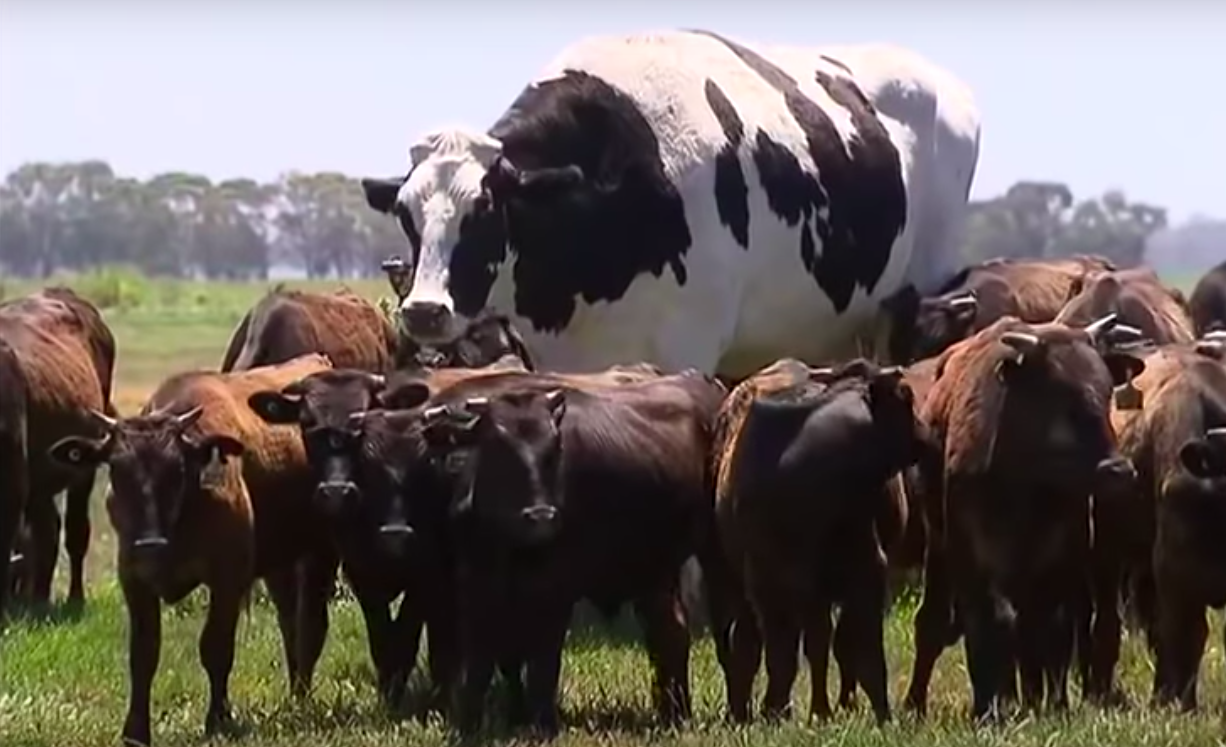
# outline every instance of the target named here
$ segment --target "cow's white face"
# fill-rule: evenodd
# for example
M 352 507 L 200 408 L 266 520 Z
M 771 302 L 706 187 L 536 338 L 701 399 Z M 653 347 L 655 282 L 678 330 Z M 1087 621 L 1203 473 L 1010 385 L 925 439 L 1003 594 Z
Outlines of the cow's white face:
M 466 220 L 481 209 L 482 179 L 502 148 L 499 141 L 481 133 L 459 128 L 429 132 L 410 148 L 411 172 L 396 191 L 387 211 L 396 216 L 412 247 L 413 273 L 411 289 L 400 305 L 400 322 L 406 332 L 416 340 L 429 344 L 449 342 L 459 335 L 484 304 L 484 297 L 477 304 L 456 291 L 451 265 Z M 371 206 L 380 209 L 372 190 L 373 179 L 364 183 Z

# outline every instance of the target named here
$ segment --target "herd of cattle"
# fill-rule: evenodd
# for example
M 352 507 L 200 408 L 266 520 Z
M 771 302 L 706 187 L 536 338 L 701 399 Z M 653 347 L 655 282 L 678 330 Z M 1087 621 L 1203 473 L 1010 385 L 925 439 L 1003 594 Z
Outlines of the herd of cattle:
M 339 567 L 361 605 L 380 692 L 390 703 L 402 698 L 424 627 L 429 637 L 430 706 L 449 713 L 459 729 L 477 728 L 495 669 L 506 679 L 509 720 L 554 731 L 562 650 L 573 606 L 585 599 L 607 615 L 632 602 L 654 670 L 653 698 L 660 717 L 674 723 L 689 716 L 689 621 L 680 594 L 682 564 L 696 557 L 732 718 L 749 719 L 751 686 L 765 653 L 765 715 L 787 713 L 801 640 L 814 676 L 813 714 L 830 715 L 823 676 L 832 644 L 842 675 L 841 703 L 863 687 L 879 720 L 890 717 L 882 634 L 887 570 L 922 566 L 924 587 L 908 706 L 923 712 L 929 678 L 940 652 L 964 635 L 976 717 L 1018 694 L 1027 707 L 1067 705 L 1067 674 L 1075 660 L 1087 699 L 1112 701 L 1124 602 L 1140 619 L 1156 659 L 1154 698 L 1194 707 L 1207 607 L 1226 603 L 1226 321 L 1226 263 L 1209 272 L 1188 301 L 1146 268 L 1118 269 L 1102 258 L 993 260 L 960 272 L 941 293 L 890 304 L 889 368 L 862 357 L 820 369 L 785 358 L 728 387 L 715 376 L 639 363 L 581 375 L 538 370 L 507 320 L 488 313 L 451 347 L 406 346 L 381 311 L 354 294 L 272 290 L 241 320 L 218 371 L 181 372 L 162 382 L 137 416 L 120 417 L 110 403 L 116 343 L 98 311 L 69 289 L 51 288 L 0 304 L 1 551 L 28 526 L 1 590 L 48 601 L 60 520 L 51 498 L 65 487 L 71 600 L 83 599 L 82 563 L 89 537 L 87 500 L 96 467 L 109 466 L 108 514 L 118 537 L 118 573 L 129 614 L 130 705 L 122 733 L 134 743 L 150 744 L 150 691 L 160 652 L 160 609 L 203 585 L 211 592 L 199 650 L 210 683 L 206 731 L 225 729 L 231 718 L 228 688 L 239 612 L 256 579 L 262 579 L 277 610 L 292 693 L 306 694 L 326 637 L 329 601 Z
M 814 673 L 813 715 L 830 714 L 824 672 L 834 651 L 844 705 L 863 687 L 879 721 L 890 717 L 882 628 L 891 571 L 923 569 L 908 706 L 922 714 L 932 671 L 943 649 L 964 638 L 976 719 L 1020 698 L 1023 706 L 1063 708 L 1074 663 L 1087 700 L 1113 703 L 1124 609 L 1140 622 L 1155 658 L 1154 699 L 1194 707 L 1207 608 L 1226 605 L 1226 263 L 1209 272 L 1188 300 L 1145 267 L 1121 269 L 1101 257 L 995 260 L 962 269 L 957 244 L 979 151 L 979 114 L 967 86 L 916 54 L 888 45 L 800 48 L 744 44 L 707 31 L 682 30 L 581 39 L 552 60 L 489 130 L 439 129 L 414 142 L 404 176 L 361 180 L 367 205 L 398 220 L 412 260 L 385 266 L 400 300 L 396 323 L 353 293 L 269 292 L 238 324 L 218 370 L 182 372 L 161 383 L 138 415 L 121 417 L 111 403 L 116 342 L 96 307 L 63 287 L 0 303 L 0 557 L 9 557 L 0 593 L 48 603 L 62 524 L 52 497 L 65 489 L 64 536 L 71 567 L 69 601 L 81 603 L 94 472 L 108 466 L 107 512 L 118 537 L 118 574 L 129 615 L 129 706 L 122 733 L 131 744 L 151 744 L 150 687 L 159 662 L 161 606 L 210 589 L 199 652 L 210 683 L 206 732 L 228 730 L 236 621 L 255 580 L 262 579 L 277 612 L 292 694 L 307 694 L 324 643 L 338 570 L 360 603 L 381 697 L 394 704 L 405 694 L 423 631 L 428 635 L 429 704 L 464 732 L 480 728 L 493 675 L 502 676 L 509 722 L 554 733 L 562 652 L 574 605 L 584 600 L 608 616 L 633 604 L 653 669 L 652 701 L 667 724 L 689 717 L 690 604 L 683 603 L 683 569 L 696 565 L 733 720 L 750 719 L 753 680 L 765 659 L 764 715 L 787 714 L 801 645 Z

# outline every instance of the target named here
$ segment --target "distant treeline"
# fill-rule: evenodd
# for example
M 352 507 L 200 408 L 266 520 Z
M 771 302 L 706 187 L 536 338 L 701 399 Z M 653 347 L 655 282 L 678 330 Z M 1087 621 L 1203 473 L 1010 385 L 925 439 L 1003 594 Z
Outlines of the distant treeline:
M 408 246 L 395 221 L 367 208 L 357 179 L 338 173 L 289 173 L 269 184 L 238 178 L 215 183 L 202 175 L 169 172 L 145 181 L 119 176 L 104 160 L 75 163 L 29 163 L 8 174 L 0 190 L 0 267 L 9 275 L 44 278 L 59 270 L 79 271 L 119 264 L 132 266 L 151 276 L 266 279 L 272 266 L 291 266 L 311 277 L 359 277 L 379 274 L 379 262 L 391 254 L 405 254 Z M 1166 209 L 1130 201 L 1118 190 L 1078 202 L 1065 184 L 1025 180 L 994 199 L 975 202 L 965 232 L 963 252 L 968 262 L 999 256 L 1059 256 L 1083 252 L 1101 253 L 1129 266 L 1142 260 L 1149 237 L 1167 226 Z

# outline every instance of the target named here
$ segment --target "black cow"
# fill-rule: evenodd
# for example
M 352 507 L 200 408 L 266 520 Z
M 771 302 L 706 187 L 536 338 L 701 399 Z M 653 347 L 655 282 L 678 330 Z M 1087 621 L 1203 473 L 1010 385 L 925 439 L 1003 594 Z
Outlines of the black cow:
M 1208 271 L 1198 282 L 1194 289 L 1189 303 L 1191 313 L 1198 335 L 1219 330 L 1226 330 L 1226 261 L 1224 261 Z

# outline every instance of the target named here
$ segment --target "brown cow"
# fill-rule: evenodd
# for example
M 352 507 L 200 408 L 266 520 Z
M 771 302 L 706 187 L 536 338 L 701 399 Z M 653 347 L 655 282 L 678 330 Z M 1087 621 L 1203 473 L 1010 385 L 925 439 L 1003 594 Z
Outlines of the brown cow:
M 1185 299 L 1179 292 L 1164 285 L 1153 270 L 1147 267 L 1136 268 L 1098 273 L 1087 278 L 1082 289 L 1057 315 L 1056 320 L 1069 326 L 1080 327 L 1109 314 L 1115 314 L 1120 322 L 1139 329 L 1144 337 L 1156 345 L 1192 342 L 1195 338 L 1194 328 Z
M 1090 254 L 1057 259 L 1030 259 L 996 258 L 965 268 L 945 283 L 935 295 L 921 298 L 913 286 L 907 286 L 883 302 L 882 309 L 888 321 L 888 337 L 885 346 L 888 359 L 899 365 L 935 356 L 951 345 L 1008 314 L 1033 324 L 1051 321 L 1072 297 L 1080 291 L 1083 280 L 1090 274 L 1117 269 L 1108 259 Z
M 1209 270 L 1198 282 L 1193 291 L 1189 304 L 1192 317 L 1198 336 L 1213 331 L 1226 331 L 1226 260 Z
M 114 337 L 95 307 L 68 288 L 54 287 L 0 303 L 0 336 L 10 345 L 20 362 L 27 389 L 27 430 L 29 465 L 26 510 L 31 532 L 31 577 L 26 585 L 31 601 L 43 607 L 49 602 L 59 543 L 60 518 L 53 501 L 55 494 L 67 489 L 64 520 L 65 543 L 70 563 L 69 604 L 79 605 L 84 602 L 84 562 L 90 539 L 89 501 L 94 481 L 93 470 L 74 474 L 58 468 L 47 459 L 47 449 L 60 438 L 71 435 L 94 435 L 98 430 L 89 410 L 115 414 L 111 399 L 115 351 Z
M 327 356 L 337 368 L 351 368 L 380 373 L 390 369 L 395 353 L 395 332 L 381 310 L 347 288 L 324 294 L 287 288 L 280 284 L 273 288 L 250 309 L 233 332 L 221 365 L 221 372 L 238 371 L 281 363 L 307 353 L 319 353 Z
M 768 717 L 786 714 L 797 669 L 796 648 L 802 637 L 811 668 L 813 716 L 829 716 L 825 674 L 830 643 L 830 609 L 833 602 L 843 605 L 838 627 L 849 632 L 841 670 L 853 669 L 864 685 L 879 723 L 889 718 L 883 639 L 886 551 L 900 539 L 907 517 L 901 491 L 888 489 L 890 478 L 917 460 L 921 435 L 910 392 L 899 369 L 881 369 L 861 359 L 832 369 L 810 370 L 791 360 L 780 361 L 744 383 L 728 399 L 716 454 L 721 454 L 716 508 L 722 539 L 736 578 L 749 604 L 735 615 L 728 671 L 729 710 L 735 719 L 748 718 L 748 699 L 765 642 L 768 686 L 763 708 Z
M 211 735 L 232 725 L 228 692 L 239 612 L 255 578 L 263 577 L 277 609 L 293 693 L 306 693 L 327 629 L 326 599 L 336 569 L 323 527 L 313 518 L 309 503 L 313 480 L 297 430 L 267 425 L 246 406 L 251 393 L 281 386 L 329 367 L 327 357 L 312 353 L 281 364 L 232 373 L 200 371 L 175 375 L 160 385 L 138 416 L 116 420 L 97 414 L 107 429 L 101 438 L 68 437 L 54 444 L 50 456 L 63 464 L 91 469 L 105 462 L 109 465 L 112 485 L 106 506 L 118 538 L 118 573 L 129 615 L 130 700 L 123 730 L 124 740 L 141 745 L 151 744 L 150 692 L 159 657 L 161 604 L 175 604 L 201 584 L 209 588 L 209 611 L 200 639 L 200 655 L 211 689 L 204 730 Z M 294 583 L 299 572 L 305 580 L 301 588 Z
M 313 374 L 280 389 L 256 392 L 249 398 L 250 407 L 270 424 L 296 424 L 301 431 L 309 460 L 319 480 L 314 492 L 317 507 L 330 521 L 349 581 L 362 608 L 381 693 L 389 704 L 398 701 L 415 663 L 422 624 L 429 628 L 431 665 L 435 706 L 447 690 L 455 658 L 446 650 L 455 622 L 437 595 L 451 592 L 450 584 L 437 588 L 445 561 L 430 553 L 419 554 L 412 567 L 405 569 L 402 557 L 390 557 L 378 544 L 380 513 L 359 497 L 371 493 L 374 501 L 385 487 L 381 484 L 362 486 L 371 468 L 359 469 L 360 463 L 379 463 L 392 458 L 392 453 L 414 454 L 420 439 L 411 427 L 402 433 L 386 432 L 388 424 L 398 425 L 404 417 L 374 415 L 361 430 L 352 417 L 369 410 L 390 407 L 412 410 L 434 394 L 462 381 L 512 372 L 527 373 L 522 361 L 509 354 L 486 368 L 442 368 L 433 370 L 397 371 L 385 377 L 360 371 L 330 370 Z M 663 374 L 655 366 L 636 364 L 590 374 L 541 374 L 532 378 L 541 386 L 597 389 L 656 378 Z M 393 627 L 388 605 L 403 592 L 407 593 Z M 367 448 L 359 454 L 353 449 L 362 430 L 369 435 Z M 412 473 L 408 459 L 394 461 L 401 478 Z
M 1115 345 L 1116 331 L 1135 337 L 1136 330 L 1117 329 L 1111 316 L 1077 330 L 1058 323 L 1031 325 L 1007 316 L 945 352 L 921 417 L 931 430 L 939 459 L 920 461 L 930 500 L 926 506 L 929 532 L 923 605 L 916 619 L 916 658 L 906 703 L 922 713 L 932 668 L 943 647 L 949 643 L 955 605 L 961 620 L 973 693 L 972 716 L 984 717 L 1013 689 L 1011 671 L 1018 666 L 1025 705 L 1038 708 L 1046 692 L 1049 706 L 1065 708 L 1075 630 L 1087 600 L 1090 564 L 1091 493 L 1117 489 L 1134 475 L 1131 465 L 1117 454 L 1109 417 L 1112 388 L 1144 370 L 1144 361 Z
M 14 592 L 25 570 L 24 556 L 28 548 L 18 541 L 26 505 L 28 485 L 27 424 L 26 406 L 27 394 L 23 370 L 15 352 L 8 343 L 0 338 L 0 562 L 4 562 L 0 569 L 0 627 L 5 623 L 8 596 Z
M 597 391 L 561 386 L 538 374 L 510 374 L 462 382 L 434 396 L 421 414 L 425 432 L 451 487 L 437 495 L 454 531 L 458 564 L 464 673 L 457 703 L 459 729 L 467 732 L 481 724 L 484 699 L 495 664 L 526 667 L 525 721 L 549 734 L 558 730 L 557 695 L 563 643 L 574 604 L 584 598 L 608 616 L 631 600 L 640 618 L 654 671 L 653 701 L 660 718 L 671 723 L 690 715 L 688 671 L 689 632 L 678 587 L 681 566 L 688 557 L 709 547 L 713 520 L 709 455 L 711 430 L 726 389 L 712 377 L 688 371 Z
M 1226 449 L 1215 450 L 1214 441 L 1226 441 L 1226 367 L 1222 363 L 1220 347 L 1194 350 L 1173 346 L 1150 358 L 1146 371 L 1135 383 L 1144 396 L 1143 410 L 1123 422 L 1120 432 L 1120 450 L 1132 460 L 1138 472 L 1141 506 L 1130 515 L 1132 576 L 1140 615 L 1156 658 L 1153 698 L 1161 705 L 1177 700 L 1184 709 L 1195 709 L 1197 672 L 1206 637 L 1205 608 L 1226 605 L 1226 566 L 1223 562 L 1222 538 L 1226 533 Z M 1118 627 L 1113 640 L 1104 641 L 1118 651 Z M 1106 669 L 1101 676 L 1109 678 L 1112 670 Z

